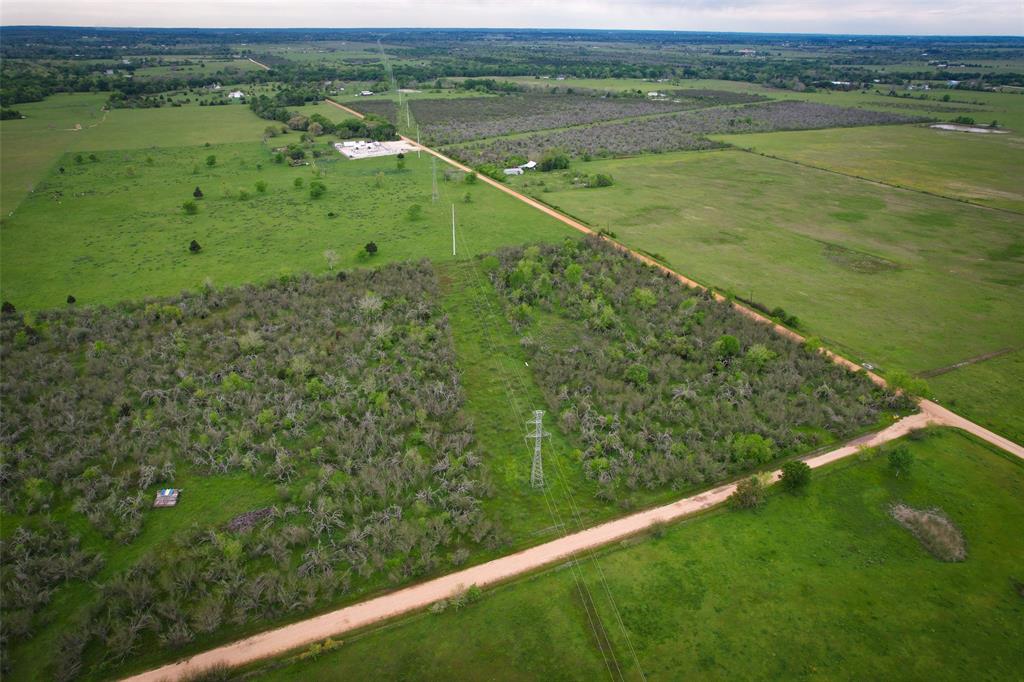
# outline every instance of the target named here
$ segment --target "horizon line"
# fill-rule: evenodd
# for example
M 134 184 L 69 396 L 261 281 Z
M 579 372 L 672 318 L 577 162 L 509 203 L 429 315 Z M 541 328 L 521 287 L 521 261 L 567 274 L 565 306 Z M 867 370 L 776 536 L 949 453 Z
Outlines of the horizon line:
M 630 33 L 724 34 L 729 35 L 843 37 L 871 38 L 875 37 L 896 38 L 998 38 L 1024 41 L 1024 35 L 989 33 L 857 33 L 845 33 L 786 31 L 749 31 L 710 29 L 618 28 L 495 26 L 332 26 L 327 27 L 301 26 L 262 27 L 256 26 L 169 26 L 52 24 L 20 24 L 6 25 L 0 24 L 0 31 L 15 29 L 54 29 L 123 30 L 215 31 L 394 31 L 538 31 Z

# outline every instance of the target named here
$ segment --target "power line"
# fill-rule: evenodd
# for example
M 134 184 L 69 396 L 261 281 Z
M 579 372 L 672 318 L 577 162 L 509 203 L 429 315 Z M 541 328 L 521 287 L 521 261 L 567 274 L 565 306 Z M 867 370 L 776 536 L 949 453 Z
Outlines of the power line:
M 526 436 L 527 439 L 534 438 L 534 451 L 531 470 L 531 487 L 536 488 L 544 488 L 544 478 L 542 456 L 542 440 L 546 437 L 550 437 L 549 433 L 543 431 L 542 423 L 544 414 L 544 410 L 534 410 L 533 415 L 533 419 L 526 423 L 534 426 L 534 433 Z

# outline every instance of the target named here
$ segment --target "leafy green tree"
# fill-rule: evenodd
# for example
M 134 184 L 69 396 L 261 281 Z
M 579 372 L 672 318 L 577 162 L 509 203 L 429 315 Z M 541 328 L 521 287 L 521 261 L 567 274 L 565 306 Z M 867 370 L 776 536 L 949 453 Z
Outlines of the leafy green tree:
M 784 488 L 792 492 L 805 488 L 809 484 L 811 476 L 811 469 L 804 461 L 794 460 L 785 463 L 782 467 L 782 476 L 781 481 Z
M 657 304 L 657 297 L 649 288 L 637 288 L 632 291 L 631 300 L 636 306 L 642 310 L 645 310 L 650 308 Z
M 463 180 L 465 184 L 470 185 L 476 184 L 478 177 L 477 173 L 471 171 L 465 175 Z
M 189 246 L 189 251 L 192 253 L 198 253 L 202 248 L 196 239 L 192 239 Z
M 647 384 L 649 377 L 649 372 L 648 368 L 641 364 L 636 363 L 629 366 L 625 373 L 625 380 L 633 384 L 638 387 L 642 387 Z
M 888 462 L 890 467 L 894 472 L 897 478 L 909 476 L 913 462 L 913 456 L 906 444 L 901 443 L 891 448 L 888 452 Z
M 310 183 L 309 193 L 312 199 L 318 199 L 324 195 L 327 189 L 325 183 L 315 180 Z
M 721 336 L 713 343 L 713 350 L 716 355 L 720 357 L 733 357 L 739 355 L 741 351 L 740 342 L 735 336 L 726 334 Z
M 560 150 L 553 149 L 547 151 L 542 158 L 538 165 L 538 169 L 543 172 L 548 172 L 556 170 L 561 170 L 569 168 L 570 164 L 570 160 L 567 154 Z
M 207 156 L 205 162 L 208 167 L 214 167 L 217 162 L 216 156 L 211 154 L 211 155 Z
M 731 445 L 733 460 L 746 464 L 761 464 L 769 461 L 773 458 L 775 451 L 775 444 L 773 440 L 760 435 L 752 434 L 739 434 L 733 437 Z
M 199 199 L 203 198 L 204 195 L 202 191 L 199 186 L 196 186 L 196 187 L 193 193 L 193 197 L 198 200 Z

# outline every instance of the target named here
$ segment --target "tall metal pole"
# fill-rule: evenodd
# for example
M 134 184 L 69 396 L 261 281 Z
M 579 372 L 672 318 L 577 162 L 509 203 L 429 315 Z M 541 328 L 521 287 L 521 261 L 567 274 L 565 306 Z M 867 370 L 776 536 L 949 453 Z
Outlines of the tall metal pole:
M 432 203 L 436 203 L 439 197 L 436 173 L 436 157 L 431 156 L 432 166 Z
M 452 210 L 452 255 L 455 256 L 456 254 L 456 238 L 455 231 L 456 227 L 455 218 L 455 207 L 454 202 L 451 206 Z
M 544 411 L 540 410 L 535 410 L 533 419 L 527 422 L 528 425 L 534 426 L 534 432 L 526 437 L 527 439 L 532 438 L 535 440 L 533 457 L 531 471 L 531 486 L 534 488 L 544 488 L 544 478 L 542 458 L 542 442 L 543 438 L 551 434 L 544 432 L 542 426 Z

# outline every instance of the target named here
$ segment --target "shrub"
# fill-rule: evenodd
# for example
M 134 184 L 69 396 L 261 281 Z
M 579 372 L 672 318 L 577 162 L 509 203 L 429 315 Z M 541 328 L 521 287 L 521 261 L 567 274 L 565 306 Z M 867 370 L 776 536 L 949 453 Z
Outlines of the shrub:
M 762 476 L 755 475 L 744 479 L 738 483 L 736 489 L 729 498 L 729 502 L 734 508 L 741 509 L 751 509 L 759 507 L 764 501 L 766 494 L 766 489 Z
M 609 174 L 598 173 L 594 177 L 594 179 L 590 185 L 592 187 L 608 187 L 613 185 L 614 183 L 613 177 Z
M 189 246 L 189 251 L 192 253 L 197 253 L 202 249 L 201 245 L 196 241 L 198 240 L 192 239 Z
M 75 296 L 69 294 L 66 300 L 67 304 L 71 305 L 76 303 L 76 299 Z
M 657 297 L 649 288 L 637 288 L 632 291 L 631 299 L 635 305 L 642 310 L 645 310 L 654 306 L 657 302 Z
M 416 221 L 421 219 L 423 213 L 422 206 L 418 204 L 412 204 L 407 210 L 407 216 L 408 220 L 412 221 Z
M 324 183 L 315 180 L 310 183 L 309 192 L 311 199 L 318 199 L 324 195 L 327 189 Z
M 217 159 L 215 155 L 210 155 L 206 157 L 205 163 L 209 167 L 213 167 L 217 164 Z
M 201 199 L 204 195 L 202 191 L 199 186 L 196 186 L 196 187 L 193 193 L 193 197 L 196 199 Z
M 378 250 L 378 246 L 372 241 L 365 245 L 364 249 L 365 253 L 366 253 L 372 256 L 377 254 Z
M 3 301 L 2 305 L 0 305 L 0 313 L 7 315 L 12 315 L 16 313 L 16 308 L 11 302 L 7 301 Z
M 463 182 L 468 185 L 476 184 L 478 177 L 476 172 L 471 171 L 464 176 Z
M 792 492 L 805 488 L 809 484 L 811 476 L 811 468 L 803 461 L 794 460 L 785 463 L 782 467 L 782 476 L 781 481 L 784 488 Z
M 258 193 L 265 193 L 267 190 L 267 185 L 266 181 L 260 180 L 255 183 L 255 188 Z
M 298 189 L 303 187 L 304 182 L 302 178 L 300 177 L 296 177 L 293 181 L 293 186 Z
M 187 200 L 182 204 L 182 208 L 186 214 L 190 215 L 194 215 L 198 213 L 198 206 L 194 200 Z

